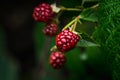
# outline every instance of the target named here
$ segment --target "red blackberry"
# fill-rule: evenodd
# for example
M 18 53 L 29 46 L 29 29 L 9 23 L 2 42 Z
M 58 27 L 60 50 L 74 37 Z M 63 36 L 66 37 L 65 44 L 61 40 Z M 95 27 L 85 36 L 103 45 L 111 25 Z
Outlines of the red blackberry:
M 58 49 L 59 50 L 63 52 L 69 51 L 69 50 L 73 49 L 79 40 L 80 38 L 78 35 L 68 30 L 65 30 L 63 31 L 59 34 L 57 35 L 56 40 L 56 45 Z
M 46 26 L 42 29 L 44 30 L 42 30 L 45 35 L 49 36 L 53 36 L 57 34 L 58 30 L 58 26 L 54 23 L 50 23 L 46 24 Z
M 43 22 L 47 22 L 52 19 L 53 19 L 54 15 L 54 11 L 53 13 L 52 9 L 50 5 L 46 3 L 43 3 L 34 8 L 33 15 L 34 20 L 37 21 Z
M 50 62 L 49 62 L 51 66 L 55 69 L 59 69 L 64 66 L 65 62 L 66 62 L 66 58 L 64 54 L 61 52 L 55 51 L 57 52 L 52 52 L 50 56 Z

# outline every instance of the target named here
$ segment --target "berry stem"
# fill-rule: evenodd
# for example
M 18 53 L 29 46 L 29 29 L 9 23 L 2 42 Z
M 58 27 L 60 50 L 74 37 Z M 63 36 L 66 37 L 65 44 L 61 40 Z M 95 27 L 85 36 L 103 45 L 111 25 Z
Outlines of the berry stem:
M 93 9 L 99 6 L 99 4 L 96 4 L 94 5 L 90 8 L 94 8 Z
M 55 23 L 59 24 L 59 17 L 62 15 L 63 11 L 60 11 L 55 17 L 53 20 Z
M 66 25 L 62 30 L 64 30 L 70 27 L 76 20 L 77 19 L 74 19 Z
M 71 27 L 71 31 L 74 31 L 76 29 L 76 26 L 78 21 L 81 24 L 83 23 L 79 19 L 80 19 L 80 16 L 78 16 L 66 25 L 62 30 L 68 29 L 67 28 Z M 73 23 L 74 23 L 74 24 Z M 73 25 L 72 24 L 73 24 Z M 72 25 L 72 26 L 71 25 Z
M 78 33 L 78 34 L 80 38 L 81 40 L 82 38 L 81 34 L 83 33 Z
M 77 21 L 81 24 L 83 23 L 79 20 Z
M 77 16 L 75 19 L 75 21 L 72 27 L 71 26 L 71 31 L 75 31 L 75 30 L 77 26 L 77 22 L 79 22 L 79 20 L 81 25 L 81 21 L 78 19 L 80 19 L 80 16 Z
M 82 9 L 72 8 L 68 8 L 62 7 L 61 10 L 72 11 L 82 11 Z
M 75 31 L 77 23 L 77 19 L 76 18 L 75 22 L 71 28 L 71 31 Z

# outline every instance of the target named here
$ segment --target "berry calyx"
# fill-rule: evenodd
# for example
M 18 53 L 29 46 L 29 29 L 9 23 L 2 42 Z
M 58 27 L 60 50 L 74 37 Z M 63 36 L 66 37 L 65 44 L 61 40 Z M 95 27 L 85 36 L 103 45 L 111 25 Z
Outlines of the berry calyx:
M 42 30 L 45 35 L 49 36 L 53 36 L 57 34 L 58 30 L 58 26 L 54 23 L 47 23 L 43 29 L 44 30 Z
M 65 56 L 62 52 L 56 51 L 57 52 L 52 52 L 50 56 L 50 61 L 49 62 L 51 66 L 55 69 L 59 69 L 63 67 L 66 61 L 66 57 Z
M 34 8 L 33 15 L 34 20 L 37 21 L 44 22 L 48 22 L 48 21 L 53 19 L 55 13 L 53 12 L 51 6 L 50 5 L 46 3 L 43 3 Z
M 80 38 L 77 34 L 72 32 L 73 31 L 66 30 L 64 30 L 56 36 L 56 45 L 58 49 L 59 50 L 63 52 L 69 51 L 69 50 L 73 49 L 76 45 Z

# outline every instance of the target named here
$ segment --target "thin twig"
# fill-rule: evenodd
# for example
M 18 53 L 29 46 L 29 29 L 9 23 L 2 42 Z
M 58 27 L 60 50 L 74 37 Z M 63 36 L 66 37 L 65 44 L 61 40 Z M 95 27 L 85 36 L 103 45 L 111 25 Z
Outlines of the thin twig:
M 91 8 L 95 8 L 99 6 L 99 4 L 96 4 L 91 7 Z

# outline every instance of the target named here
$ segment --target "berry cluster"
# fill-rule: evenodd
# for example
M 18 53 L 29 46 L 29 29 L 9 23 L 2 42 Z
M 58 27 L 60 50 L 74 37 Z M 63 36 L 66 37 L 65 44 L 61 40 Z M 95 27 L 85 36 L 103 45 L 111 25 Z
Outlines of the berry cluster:
M 56 51 L 55 51 L 51 53 L 49 62 L 51 66 L 55 69 L 59 69 L 64 66 L 65 62 L 66 62 L 66 58 L 64 53 L 73 49 L 73 47 L 74 49 L 76 45 L 80 38 L 75 32 L 74 34 L 74 30 L 70 30 L 66 29 L 64 30 L 56 36 L 56 47 L 57 47 Z M 35 8 L 33 12 L 33 16 L 34 20 L 38 22 L 42 22 L 46 23 L 46 24 L 42 31 L 43 31 L 44 34 L 48 36 L 53 36 L 57 34 L 58 28 L 58 27 L 55 22 L 50 22 L 54 19 L 55 13 L 53 11 L 52 7 L 48 4 L 47 3 L 43 3 L 41 4 L 36 7 Z
M 57 49 L 60 51 L 53 52 L 51 53 L 50 58 L 50 62 L 49 62 L 54 69 L 58 69 L 64 66 L 65 62 L 66 62 L 66 58 L 65 57 L 64 52 L 66 52 L 74 48 L 79 40 L 80 38 L 77 34 L 72 32 L 73 31 L 68 30 L 64 30 L 56 36 L 56 43 Z
M 46 25 L 43 29 L 43 33 L 48 36 L 52 36 L 56 35 L 58 30 L 58 26 L 53 22 L 50 22 L 54 19 L 55 13 L 53 11 L 51 6 L 49 6 L 51 5 L 47 3 L 44 3 L 40 4 L 36 7 L 34 8 L 33 15 L 34 20 L 38 22 L 42 22 L 46 23 Z

